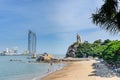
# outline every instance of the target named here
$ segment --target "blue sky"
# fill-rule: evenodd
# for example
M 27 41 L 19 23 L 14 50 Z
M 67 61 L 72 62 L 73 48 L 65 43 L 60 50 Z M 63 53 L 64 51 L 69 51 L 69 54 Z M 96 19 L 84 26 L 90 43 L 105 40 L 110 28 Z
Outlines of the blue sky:
M 0 0 L 0 46 L 0 50 L 4 50 L 6 48 L 18 47 L 20 52 L 27 49 L 27 38 L 28 30 L 30 29 L 37 34 L 37 52 L 40 53 L 46 52 L 54 54 L 65 54 L 69 45 L 76 41 L 76 35 L 77 33 L 81 35 L 82 41 L 88 40 L 86 41 L 92 42 L 95 40 L 100 39 L 104 40 L 106 39 L 110 39 L 114 40 L 119 39 L 120 36 L 118 35 L 112 35 L 96 26 L 92 23 L 91 18 L 90 18 L 92 13 L 94 13 L 96 9 L 96 7 L 100 7 L 100 4 L 101 6 L 103 0 Z

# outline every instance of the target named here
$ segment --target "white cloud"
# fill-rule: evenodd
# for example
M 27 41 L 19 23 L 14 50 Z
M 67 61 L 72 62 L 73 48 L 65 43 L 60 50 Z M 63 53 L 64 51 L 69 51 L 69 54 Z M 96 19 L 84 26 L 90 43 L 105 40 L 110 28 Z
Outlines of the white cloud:
M 66 30 L 67 32 L 72 31 L 80 30 L 85 29 L 92 28 L 94 27 L 90 25 L 92 24 L 88 24 L 91 22 L 90 17 L 91 17 L 91 13 L 90 9 L 92 9 L 92 7 L 88 7 L 90 5 L 91 5 L 93 4 L 89 1 L 73 0 L 69 0 L 64 1 L 64 3 L 60 3 L 55 6 L 56 8 L 55 13 L 53 13 L 49 19 L 49 21 L 55 25 L 60 25 L 55 27 L 59 29 L 57 30 L 63 29 L 61 30 L 65 32 Z M 88 6 L 87 5 L 88 3 Z

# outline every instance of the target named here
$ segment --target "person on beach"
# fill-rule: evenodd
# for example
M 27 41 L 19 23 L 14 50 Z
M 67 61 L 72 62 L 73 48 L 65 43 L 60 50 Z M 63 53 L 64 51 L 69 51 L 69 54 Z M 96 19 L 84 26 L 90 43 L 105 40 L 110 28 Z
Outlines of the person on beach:
M 50 66 L 48 68 L 48 72 L 50 72 L 53 64 L 54 63 L 50 62 Z
M 52 64 L 54 63 L 50 62 L 50 66 L 54 65 Z
M 58 71 L 62 66 L 62 60 L 60 60 L 60 62 L 58 64 Z

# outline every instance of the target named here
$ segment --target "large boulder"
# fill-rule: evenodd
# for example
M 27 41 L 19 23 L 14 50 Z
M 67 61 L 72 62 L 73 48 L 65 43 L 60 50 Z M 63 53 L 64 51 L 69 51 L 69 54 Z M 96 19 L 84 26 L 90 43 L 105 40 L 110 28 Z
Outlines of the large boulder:
M 37 58 L 37 61 L 51 61 L 54 57 L 50 54 L 45 53 L 43 54 Z
M 75 58 L 76 56 L 76 55 L 78 44 L 71 44 L 73 45 L 69 46 L 68 51 L 67 49 L 66 57 L 71 57 Z

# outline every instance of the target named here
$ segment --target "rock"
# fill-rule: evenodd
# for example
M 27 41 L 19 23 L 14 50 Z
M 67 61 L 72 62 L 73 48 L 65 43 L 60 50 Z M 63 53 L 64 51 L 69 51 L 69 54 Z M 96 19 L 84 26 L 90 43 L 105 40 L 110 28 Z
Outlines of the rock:
M 77 37 L 77 41 L 73 44 L 69 46 L 66 54 L 66 57 L 71 57 L 75 58 L 76 56 L 77 48 L 79 45 L 80 43 L 81 45 L 81 39 L 79 35 L 77 33 L 76 39 Z
M 51 61 L 54 57 L 52 55 L 45 53 L 43 54 L 37 58 L 37 61 Z
M 76 53 L 78 45 L 73 44 L 73 45 L 70 46 L 67 51 L 66 56 L 67 57 L 71 57 L 75 58 L 76 57 Z

